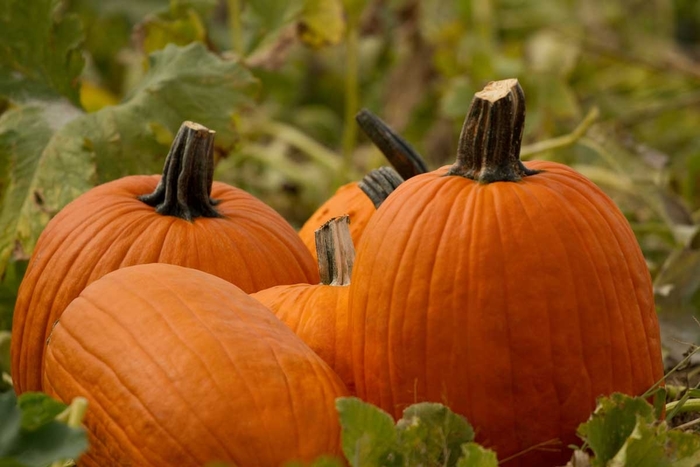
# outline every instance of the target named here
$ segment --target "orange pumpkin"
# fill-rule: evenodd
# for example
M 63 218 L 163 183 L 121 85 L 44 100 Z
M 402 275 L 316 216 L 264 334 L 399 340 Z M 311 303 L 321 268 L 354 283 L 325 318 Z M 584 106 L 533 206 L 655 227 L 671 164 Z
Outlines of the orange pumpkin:
M 240 466 L 278 466 L 292 460 L 310 461 L 322 454 L 340 455 L 340 429 L 335 408 L 335 398 L 348 394 L 338 376 L 270 311 L 233 284 L 201 271 L 167 264 L 148 264 L 119 269 L 92 283 L 68 306 L 50 335 L 46 353 L 44 386 L 49 394 L 66 402 L 79 395 L 88 398 L 89 407 L 85 421 L 91 448 L 80 458 L 80 465 L 105 467 L 119 465 L 200 467 L 212 461 L 231 461 Z
M 491 83 L 474 98 L 461 134 L 456 164 L 430 173 L 416 176 L 399 186 L 369 221 L 357 253 L 349 301 L 354 377 L 358 395 L 399 417 L 405 407 L 417 401 L 438 401 L 467 417 L 476 429 L 476 440 L 496 450 L 504 466 L 562 466 L 571 455 L 566 446 L 577 441 L 575 430 L 594 409 L 596 397 L 617 391 L 635 395 L 642 394 L 663 376 L 659 331 L 650 276 L 642 253 L 627 220 L 610 198 L 586 178 L 564 165 L 547 161 L 520 162 L 519 155 L 524 122 L 524 94 L 516 79 Z M 559 439 L 559 446 L 540 444 Z
M 332 218 L 349 214 L 351 234 L 354 244 L 359 245 L 362 233 L 369 219 L 386 198 L 403 180 L 428 171 L 426 164 L 422 158 L 401 136 L 397 134 L 378 117 L 368 110 L 363 108 L 355 117 L 359 126 L 393 166 L 395 171 L 385 167 L 370 172 L 359 182 L 352 182 L 342 186 L 312 214 L 299 231 L 299 235 L 314 257 L 316 253 L 314 231 Z
M 274 210 L 244 191 L 212 180 L 213 172 L 213 132 L 198 124 L 187 122 L 182 125 L 166 160 L 163 176 L 129 176 L 94 188 L 72 202 L 50 221 L 38 241 L 19 291 L 14 313 L 12 336 L 12 373 L 17 393 L 41 389 L 41 369 L 44 346 L 52 326 L 66 307 L 89 283 L 118 268 L 137 264 L 159 262 L 175 264 L 203 270 L 236 284 L 248 293 L 280 284 L 318 281 L 318 273 L 312 258 L 292 227 Z
M 275 313 L 277 317 L 285 323 L 327 363 L 333 368 L 352 393 L 353 391 L 350 342 L 348 323 L 347 307 L 350 279 L 355 252 L 349 228 L 349 216 L 342 216 L 330 220 L 315 232 L 321 283 L 312 285 L 308 284 L 284 285 L 273 287 L 251 295 Z

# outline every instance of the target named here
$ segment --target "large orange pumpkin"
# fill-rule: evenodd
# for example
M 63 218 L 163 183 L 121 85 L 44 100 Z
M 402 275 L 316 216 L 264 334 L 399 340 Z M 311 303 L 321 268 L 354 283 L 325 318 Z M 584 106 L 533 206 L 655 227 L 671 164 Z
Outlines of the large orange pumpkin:
M 577 441 L 575 430 L 593 411 L 596 397 L 618 391 L 639 396 L 662 377 L 660 338 L 649 271 L 629 223 L 610 198 L 586 178 L 564 165 L 546 161 L 520 162 L 519 154 L 524 122 L 524 95 L 516 79 L 492 83 L 474 97 L 460 137 L 457 161 L 452 167 L 416 176 L 400 185 L 369 221 L 355 261 L 349 301 L 355 383 L 358 395 L 397 416 L 410 404 L 419 401 L 438 401 L 465 415 L 475 427 L 477 440 L 496 451 L 506 466 L 562 466 L 570 455 L 566 446 Z M 546 452 L 554 446 L 540 444 L 559 439 L 558 452 Z
M 167 264 L 148 264 L 119 269 L 90 284 L 66 309 L 50 335 L 46 353 L 44 386 L 49 394 L 66 402 L 79 395 L 88 398 L 89 406 L 85 421 L 91 448 L 80 458 L 80 465 L 101 467 L 123 465 L 200 467 L 212 461 L 231 461 L 240 466 L 279 466 L 294 459 L 309 461 L 323 454 L 340 455 L 340 429 L 335 408 L 335 398 L 348 394 L 338 376 L 307 346 L 266 308 L 231 283 L 200 271 Z
M 301 284 L 276 286 L 251 295 L 269 308 L 276 316 L 286 324 L 326 362 L 334 369 L 351 392 L 353 392 L 350 339 L 347 309 L 350 279 L 355 252 L 349 228 L 349 215 L 331 219 L 315 232 L 321 284 Z
M 309 217 L 300 230 L 299 235 L 311 253 L 316 257 L 315 239 L 314 232 L 327 221 L 335 217 L 346 215 L 350 217 L 351 236 L 355 245 L 359 245 L 365 226 L 376 210 L 386 198 L 403 180 L 428 171 L 426 164 L 422 158 L 401 136 L 397 134 L 377 116 L 368 110 L 363 108 L 356 116 L 356 120 L 361 129 L 380 150 L 395 170 L 385 167 L 373 170 L 360 181 L 343 185 Z
M 249 293 L 276 285 L 304 282 L 318 283 L 318 272 L 312 258 L 292 227 L 270 207 L 242 190 L 212 180 L 214 131 L 187 121 L 182 126 L 166 159 L 163 176 L 129 176 L 94 188 L 73 201 L 51 220 L 39 239 L 20 288 L 14 313 L 11 348 L 13 381 L 17 392 L 41 389 L 41 364 L 45 341 L 53 324 L 67 306 L 89 283 L 118 268 L 142 263 L 163 262 L 195 268 L 211 273 L 237 285 Z

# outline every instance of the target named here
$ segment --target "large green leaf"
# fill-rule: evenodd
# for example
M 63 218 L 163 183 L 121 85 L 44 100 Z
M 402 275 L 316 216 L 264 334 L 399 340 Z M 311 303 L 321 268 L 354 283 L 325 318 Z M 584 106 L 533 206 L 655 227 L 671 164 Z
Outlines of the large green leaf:
M 393 419 L 389 414 L 374 406 L 354 397 L 337 398 L 336 406 L 339 413 L 342 430 L 342 445 L 343 451 L 351 466 L 356 467 L 377 467 L 391 465 L 402 465 L 391 462 L 396 460 L 394 454 L 396 435 L 396 430 Z
M 0 176 L 2 191 L 0 195 L 0 274 L 4 274 L 6 266 L 13 251 L 21 257 L 30 252 L 36 237 L 53 213 L 46 206 L 46 194 L 42 192 L 42 184 L 46 178 L 45 168 L 47 161 L 44 151 L 55 131 L 80 114 L 78 110 L 63 100 L 41 102 L 9 110 L 0 117 Z M 54 184 L 52 194 L 70 200 L 76 193 L 71 191 L 70 178 L 75 175 L 80 176 L 89 172 L 90 168 L 83 159 L 72 157 L 67 153 L 58 156 L 66 172 L 57 174 L 47 182 Z
M 76 106 L 79 102 L 79 83 L 78 78 L 83 68 L 84 60 L 81 51 L 83 36 L 82 26 L 76 16 L 62 14 L 63 0 L 3 0 L 0 4 L 0 94 L 18 100 L 55 98 L 61 96 L 68 97 Z
M 201 43 L 193 43 L 185 47 L 171 45 L 151 55 L 149 72 L 121 105 L 105 108 L 78 121 L 70 128 L 66 128 L 66 134 L 74 140 L 85 140 L 84 152 L 93 154 L 96 159 L 98 182 L 111 180 L 130 174 L 160 172 L 169 143 L 184 119 L 194 121 L 217 131 L 216 144 L 220 147 L 228 147 L 236 138 L 231 116 L 243 106 L 251 104 L 251 99 L 257 90 L 257 82 L 249 72 L 237 63 L 223 60 L 211 53 Z
M 497 457 L 495 452 L 485 448 L 473 442 L 463 444 L 462 449 L 462 456 L 457 463 L 457 467 L 498 467 L 498 462 Z
M 586 440 L 595 454 L 594 466 L 604 466 L 619 453 L 639 423 L 638 417 L 650 424 L 654 421 L 653 407 L 640 397 L 634 398 L 619 393 L 615 393 L 608 398 L 601 398 L 598 402 L 598 406 L 587 422 L 581 425 L 578 430 L 579 435 Z
M 447 407 L 438 403 L 425 402 L 412 405 L 404 411 L 402 419 L 397 422 L 399 443 L 409 465 L 431 465 L 454 466 L 462 453 L 461 445 L 474 440 L 474 430 L 464 417 L 454 413 Z
M 63 410 L 66 406 L 40 393 L 31 393 L 21 396 L 18 401 L 13 391 L 8 391 L 0 395 L 0 463 L 0 467 L 44 467 L 55 461 L 69 459 L 76 459 L 87 447 L 87 440 L 85 432 L 82 428 L 72 428 L 54 419 L 58 409 Z

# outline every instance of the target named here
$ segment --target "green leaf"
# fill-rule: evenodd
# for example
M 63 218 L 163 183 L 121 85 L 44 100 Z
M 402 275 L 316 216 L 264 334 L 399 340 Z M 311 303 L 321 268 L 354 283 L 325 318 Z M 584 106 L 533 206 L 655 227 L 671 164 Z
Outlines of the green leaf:
M 642 398 L 629 396 L 615 392 L 609 397 L 599 399 L 597 407 L 589 420 L 579 426 L 578 431 L 579 436 L 586 440 L 595 454 L 593 466 L 605 466 L 622 448 L 637 426 L 639 420 L 648 423 L 654 423 L 654 408 Z
M 35 430 L 48 423 L 68 407 L 66 405 L 40 392 L 25 392 L 18 397 L 17 403 L 22 413 L 22 428 L 32 431 Z
M 24 259 L 16 259 L 9 262 L 4 272 L 4 276 L 0 285 L 0 330 L 10 330 L 12 325 L 12 321 L 18 290 L 27 268 L 28 260 Z M 5 369 L 9 374 L 9 366 Z M 2 354 L 0 351 L 0 358 Z
M 81 48 L 83 40 L 82 26 L 76 16 L 62 14 L 63 1 L 59 0 L 3 0 L 0 4 L 0 94 L 18 100 L 55 98 L 61 96 L 66 97 L 79 106 L 79 77 L 84 65 Z
M 311 47 L 318 48 L 325 46 L 335 45 L 341 42 L 344 36 L 346 26 L 342 0 L 305 0 L 304 4 L 304 8 L 298 22 L 298 26 L 297 30 L 300 40 Z
M 462 445 L 462 456 L 457 463 L 457 467 L 498 467 L 498 462 L 497 457 L 494 451 L 484 448 L 476 443 L 472 442 Z
M 13 252 L 21 257 L 27 257 L 31 251 L 36 238 L 52 214 L 46 211 L 41 195 L 42 172 L 46 167 L 48 155 L 44 151 L 56 129 L 60 128 L 81 112 L 63 100 L 42 102 L 9 110 L 0 117 L 0 176 L 2 191 L 0 195 L 0 274 L 4 274 L 9 260 Z M 66 183 L 74 170 L 78 176 L 86 172 L 84 160 L 71 158 L 69 154 L 58 154 L 63 167 L 73 171 L 59 174 L 48 183 L 55 183 L 53 193 L 70 190 Z M 18 281 L 9 276 L 3 283 L 10 287 Z M 9 290 L 1 296 L 8 296 L 7 300 L 14 302 L 13 290 Z M 13 271 L 16 279 L 21 280 L 22 271 Z
M 344 397 L 336 399 L 336 407 L 339 413 L 342 430 L 342 445 L 343 451 L 351 466 L 358 467 L 376 467 L 389 465 L 395 458 L 394 451 L 397 434 L 393 419 L 389 414 L 374 406 L 354 397 Z
M 50 401 L 42 401 L 42 399 L 50 399 L 48 395 L 38 393 L 30 395 L 23 401 L 18 402 L 13 391 L 8 391 L 0 395 L 0 418 L 3 422 L 0 426 L 0 466 L 44 467 L 55 461 L 78 458 L 87 448 L 87 440 L 85 432 L 82 428 L 72 428 L 53 419 L 58 403 Z
M 410 464 L 421 465 L 439 465 L 454 466 L 461 453 L 461 445 L 474 440 L 474 430 L 464 417 L 453 412 L 445 406 L 438 403 L 424 402 L 410 406 L 404 411 L 402 419 L 397 422 L 398 444 Z
M 616 454 L 606 465 L 609 467 L 624 467 L 628 466 L 641 467 L 669 467 L 670 461 L 667 457 L 664 447 L 665 435 L 663 431 L 664 426 L 658 428 L 650 424 L 646 417 L 638 415 L 636 425 L 626 441 L 621 448 Z M 599 465 L 597 458 L 593 465 Z

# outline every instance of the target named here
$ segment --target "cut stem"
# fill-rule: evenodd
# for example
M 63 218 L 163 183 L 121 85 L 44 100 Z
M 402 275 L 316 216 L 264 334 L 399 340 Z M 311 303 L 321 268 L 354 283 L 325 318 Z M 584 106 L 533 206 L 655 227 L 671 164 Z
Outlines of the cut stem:
M 345 215 L 330 219 L 315 231 L 315 238 L 321 283 L 325 285 L 342 286 L 349 285 L 355 256 L 355 251 L 349 228 L 350 217 Z
M 425 173 L 429 171 L 428 167 L 421 155 L 407 142 L 378 117 L 367 109 L 362 109 L 355 117 L 358 124 L 363 131 L 384 155 L 404 180 L 419 174 Z
M 165 162 L 162 177 L 153 193 L 146 195 L 139 196 L 139 200 L 150 206 L 154 207 L 157 213 L 181 218 L 190 221 L 198 217 L 221 217 L 214 206 L 219 202 L 210 198 L 213 181 L 214 164 L 213 149 L 215 132 L 197 123 L 186 121 L 181 126 L 174 140 Z
M 404 180 L 395 170 L 389 167 L 380 167 L 369 172 L 363 179 L 358 182 L 358 186 L 370 199 L 373 203 L 376 210 L 387 198 Z
M 501 181 L 518 181 L 527 176 L 538 173 L 525 167 L 519 158 L 525 118 L 525 101 L 523 91 L 516 78 L 489 83 L 482 91 L 476 93 L 463 126 L 459 141 L 457 159 L 446 175 L 462 176 L 483 183 L 491 183 Z

